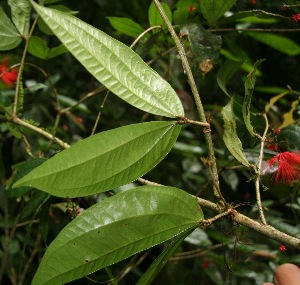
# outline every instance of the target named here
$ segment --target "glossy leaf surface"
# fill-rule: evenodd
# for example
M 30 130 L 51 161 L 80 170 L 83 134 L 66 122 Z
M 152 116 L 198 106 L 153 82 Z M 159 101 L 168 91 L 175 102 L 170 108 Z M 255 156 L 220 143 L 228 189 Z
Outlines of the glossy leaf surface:
M 64 228 L 48 248 L 31 285 L 61 284 L 87 275 L 95 271 L 122 260 L 136 253 L 163 242 L 197 225 L 203 218 L 202 212 L 194 197 L 177 188 L 158 186 L 143 186 L 126 191 L 104 200 L 85 211 Z
M 172 121 L 166 122 L 152 122 L 130 125 L 97 134 L 81 141 L 51 158 L 40 166 L 15 183 L 14 187 L 25 186 L 31 186 L 49 193 L 55 196 L 66 197 L 80 197 L 102 192 L 128 183 L 138 178 L 146 173 L 162 160 L 170 150 L 174 144 L 182 126 Z
M 234 117 L 233 104 L 234 101 L 233 96 L 232 98 L 229 102 L 222 110 L 222 114 L 224 122 L 224 126 L 225 128 L 223 138 L 224 141 L 226 146 L 232 155 L 241 163 L 246 166 L 249 166 L 249 163 L 246 158 L 243 152 L 241 142 L 237 134 L 236 130 L 235 115 Z
M 174 89 L 156 72 L 145 63 L 137 54 L 124 44 L 112 38 L 103 32 L 95 28 L 73 16 L 53 9 L 43 7 L 33 2 L 31 2 L 42 18 L 71 53 L 78 59 L 89 72 L 112 92 L 130 104 L 138 108 L 147 112 L 172 118 L 183 115 L 184 111 L 181 103 Z

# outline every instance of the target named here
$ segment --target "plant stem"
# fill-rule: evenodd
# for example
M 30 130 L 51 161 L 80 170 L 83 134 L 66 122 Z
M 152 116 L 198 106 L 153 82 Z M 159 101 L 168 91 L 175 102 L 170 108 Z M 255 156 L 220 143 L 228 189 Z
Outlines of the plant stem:
M 161 29 L 161 26 L 153 26 L 151 27 L 150 27 L 147 29 L 137 37 L 134 41 L 130 46 L 131 50 L 143 36 L 150 31 L 154 29 Z
M 12 121 L 17 124 L 25 127 L 32 130 L 37 133 L 44 136 L 45 137 L 56 142 L 57 143 L 62 147 L 65 148 L 65 149 L 70 147 L 70 145 L 64 142 L 58 138 L 51 134 L 38 127 L 35 126 L 17 117 L 13 118 L 12 117 Z
M 105 269 L 108 275 L 112 285 L 118 285 L 116 280 L 115 279 L 115 278 L 112 273 L 109 267 L 105 267 Z
M 242 225 L 252 229 L 257 232 L 263 235 L 272 239 L 291 246 L 295 248 L 300 249 L 300 239 L 297 238 L 284 233 L 280 231 L 269 225 L 263 225 L 260 223 L 242 214 L 241 214 L 234 209 L 231 209 L 231 218 L 236 222 Z M 204 199 L 197 197 L 195 197 L 200 205 L 206 208 L 208 208 L 216 212 L 220 212 L 219 209 L 218 205 L 214 203 Z
M 13 111 L 12 116 L 15 117 L 17 116 L 18 108 L 19 96 L 21 79 L 26 57 L 29 44 L 29 41 L 32 34 L 36 25 L 38 18 L 37 16 L 33 23 L 29 33 L 27 36 L 24 36 L 25 41 L 25 45 L 22 56 L 16 84 L 15 97 L 13 105 Z
M 177 35 L 163 9 L 159 1 L 160 0 L 153 0 L 159 12 L 168 28 L 169 31 L 174 41 L 181 59 L 184 69 L 187 75 L 188 79 L 194 98 L 195 102 L 201 122 L 205 124 L 208 124 L 200 97 L 194 78 L 183 47 Z M 211 131 L 210 126 L 204 128 L 204 134 L 206 142 L 208 149 L 208 154 L 210 163 L 210 167 L 212 176 L 214 192 L 214 196 L 218 199 L 218 202 L 222 204 L 221 207 L 228 208 L 227 204 L 225 200 L 220 191 L 218 173 L 214 151 L 214 149 L 211 135 Z
M 260 186 L 261 166 L 263 158 L 264 146 L 264 145 L 267 133 L 269 127 L 268 120 L 266 114 L 263 114 L 264 120 L 265 118 L 266 125 L 263 136 L 261 137 L 260 152 L 257 166 L 255 169 L 256 175 L 255 180 L 255 184 L 256 196 L 257 204 L 259 212 L 261 223 L 265 225 L 267 224 L 266 221 L 264 214 L 262 205 L 261 201 L 260 190 Z
M 299 32 L 300 30 L 299 28 L 291 29 L 274 29 L 276 28 L 271 29 L 255 28 L 226 28 L 222 29 L 208 29 L 209 32 L 253 32 L 251 31 L 256 32 Z

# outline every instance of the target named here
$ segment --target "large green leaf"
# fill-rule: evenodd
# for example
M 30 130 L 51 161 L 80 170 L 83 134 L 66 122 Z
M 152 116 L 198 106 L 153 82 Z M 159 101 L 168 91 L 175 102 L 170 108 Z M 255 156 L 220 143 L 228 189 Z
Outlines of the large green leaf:
M 30 0 L 8 0 L 8 4 L 10 5 L 11 9 L 12 19 L 15 25 L 22 36 L 27 36 L 29 32 L 30 22 L 30 17 L 31 9 Z
M 31 186 L 49 193 L 55 196 L 66 197 L 74 197 L 85 196 L 105 191 L 128 183 L 138 178 L 146 173 L 162 160 L 170 150 L 174 144 L 181 129 L 181 125 L 174 122 L 170 121 L 168 122 L 151 122 L 125 126 L 112 130 L 100 133 L 83 140 L 77 143 L 53 157 L 16 182 L 13 187 L 26 186 Z
M 182 116 L 184 112 L 182 105 L 174 89 L 157 73 L 146 64 L 137 54 L 124 44 L 112 38 L 103 32 L 72 16 L 56 10 L 43 7 L 33 2 L 32 3 L 34 7 L 47 24 L 66 47 L 84 66 L 89 72 L 111 91 L 124 100 L 136 107 L 147 112 L 168 117 L 173 117 Z
M 250 36 L 256 40 L 273 48 L 283 53 L 291 56 L 295 56 L 299 54 L 300 54 L 300 47 L 297 43 L 286 37 L 277 34 L 265 33 L 261 33 L 247 32 L 246 35 Z
M 201 0 L 200 7 L 203 15 L 210 25 L 215 25 L 218 19 L 223 16 L 225 12 L 229 10 L 235 3 L 238 0 Z
M 223 138 L 224 141 L 226 146 L 230 152 L 238 161 L 244 165 L 249 167 L 249 163 L 244 155 L 241 142 L 237 134 L 236 129 L 235 117 L 233 109 L 233 104 L 234 100 L 233 97 L 232 97 L 228 104 L 222 109 L 222 114 L 224 122 L 224 128 L 225 126 Z
M 8 50 L 12 49 L 16 47 L 20 44 L 22 40 L 20 35 L 15 27 L 11 21 L 7 16 L 1 7 L 0 8 L 0 50 Z
M 64 228 L 48 248 L 33 280 L 31 285 L 61 284 L 79 278 L 124 259 L 134 254 L 163 242 L 197 225 L 203 218 L 203 214 L 195 199 L 185 192 L 177 188 L 158 186 L 144 186 L 126 191 L 104 200 L 85 211 Z
M 186 237 L 194 231 L 194 228 L 191 228 L 177 236 L 164 250 L 155 260 L 147 270 L 138 281 L 135 285 L 151 285 L 153 281 L 155 278 L 159 273 L 176 250 Z
M 251 122 L 251 114 L 250 109 L 251 105 L 251 101 L 255 85 L 256 79 L 255 72 L 256 74 L 256 69 L 264 60 L 265 59 L 260 59 L 262 60 L 257 61 L 254 65 L 253 71 L 250 72 L 247 77 L 245 81 L 245 96 L 242 110 L 243 112 L 243 116 L 246 127 L 250 134 L 253 136 L 255 135 L 254 128 Z
M 119 17 L 107 17 L 107 18 L 114 29 L 118 30 L 117 31 L 132 37 L 137 38 L 140 34 L 144 32 L 144 30 L 140 25 L 129 18 Z

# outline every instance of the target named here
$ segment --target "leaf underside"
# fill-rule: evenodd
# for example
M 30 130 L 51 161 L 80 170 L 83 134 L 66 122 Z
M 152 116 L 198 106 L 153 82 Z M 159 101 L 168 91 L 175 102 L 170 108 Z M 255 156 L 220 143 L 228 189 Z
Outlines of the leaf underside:
M 43 7 L 33 2 L 32 4 L 45 22 L 66 47 L 82 64 L 90 73 L 112 92 L 128 103 L 140 109 L 153 114 L 174 118 L 184 114 L 182 105 L 174 89 L 156 72 L 151 68 L 133 51 L 127 46 L 97 29 L 71 15 L 52 9 Z

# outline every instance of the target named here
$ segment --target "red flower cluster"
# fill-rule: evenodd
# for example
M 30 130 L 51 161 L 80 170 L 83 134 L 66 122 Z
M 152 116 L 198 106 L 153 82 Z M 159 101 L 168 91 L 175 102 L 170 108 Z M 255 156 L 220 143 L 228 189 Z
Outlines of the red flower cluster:
M 275 181 L 278 183 L 282 183 L 289 184 L 296 181 L 300 180 L 300 153 L 284 152 L 278 154 L 269 160 L 267 162 L 267 168 L 265 172 L 265 173 L 277 164 L 277 170 L 275 174 L 274 175 Z
M 12 87 L 16 81 L 17 79 L 18 73 L 18 69 L 14 68 L 10 70 L 8 66 L 9 62 L 9 60 L 8 58 L 4 58 L 0 64 L 0 77 L 3 83 L 8 87 Z
M 296 23 L 299 21 L 300 21 L 300 13 L 296 13 L 298 14 L 293 14 L 291 17 L 292 21 Z

